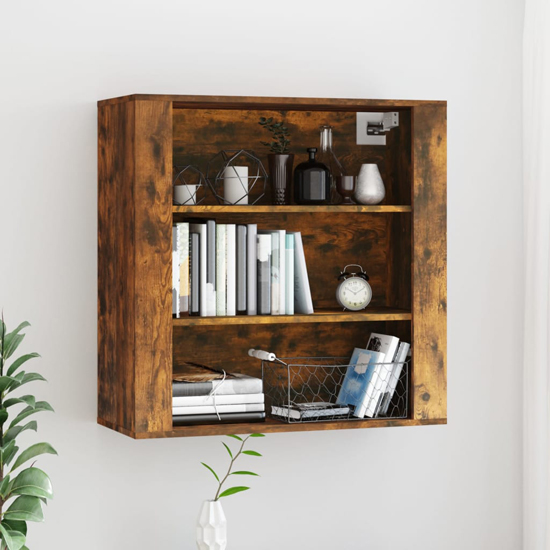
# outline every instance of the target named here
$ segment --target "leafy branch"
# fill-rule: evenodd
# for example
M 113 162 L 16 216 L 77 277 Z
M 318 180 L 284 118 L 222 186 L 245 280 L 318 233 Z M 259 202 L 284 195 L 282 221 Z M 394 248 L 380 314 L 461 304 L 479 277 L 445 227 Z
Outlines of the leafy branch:
M 255 473 L 250 471 L 232 471 L 235 462 L 241 454 L 259 457 L 263 456 L 259 453 L 252 450 L 244 450 L 246 442 L 251 438 L 265 437 L 263 434 L 255 433 L 248 436 L 244 439 L 236 435 L 230 435 L 228 436 L 241 442 L 240 448 L 236 454 L 233 454 L 229 446 L 224 441 L 222 443 L 231 458 L 228 470 L 225 476 L 220 481 L 220 478 L 212 467 L 203 462 L 200 463 L 213 474 L 218 484 L 218 488 L 214 500 L 217 501 L 221 498 L 251 489 L 250 487 L 242 486 L 237 486 L 229 488 L 222 492 L 222 487 L 229 477 L 231 475 L 238 475 L 259 476 Z
M 15 458 L 20 449 L 17 445 L 17 437 L 23 432 L 29 430 L 37 431 L 37 424 L 35 420 L 23 423 L 29 416 L 45 411 L 54 411 L 46 401 L 37 401 L 33 395 L 11 396 L 12 392 L 31 382 L 45 380 L 39 373 L 16 372 L 28 361 L 40 356 L 36 353 L 26 354 L 13 361 L 5 373 L 6 362 L 13 354 L 26 336 L 20 332 L 30 324 L 26 322 L 22 323 L 12 332 L 8 333 L 2 316 L 0 323 L 0 544 L 1 550 L 28 550 L 26 546 L 27 521 L 40 522 L 44 520 L 41 504 L 54 497 L 51 482 L 46 473 L 32 465 L 16 472 L 24 464 L 38 456 L 45 454 L 58 454 L 49 443 L 37 443 L 24 450 Z M 14 407 L 25 405 L 21 408 L 12 414 L 13 418 L 6 431 L 4 428 Z
M 273 122 L 273 118 L 260 117 L 259 124 L 272 134 L 272 142 L 266 142 L 262 141 L 261 144 L 270 148 L 270 151 L 275 154 L 283 154 L 287 153 L 290 142 L 288 129 L 283 122 Z

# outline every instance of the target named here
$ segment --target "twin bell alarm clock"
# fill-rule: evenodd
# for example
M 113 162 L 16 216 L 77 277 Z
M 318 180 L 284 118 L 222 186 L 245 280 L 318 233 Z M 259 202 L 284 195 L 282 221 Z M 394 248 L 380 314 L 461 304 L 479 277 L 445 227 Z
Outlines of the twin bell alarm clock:
M 339 283 L 336 290 L 336 297 L 337 301 L 342 308 L 353 311 L 358 311 L 364 309 L 370 303 L 372 296 L 372 290 L 370 284 L 368 283 L 369 277 L 360 265 L 356 264 L 350 264 L 345 266 L 338 278 L 340 282 Z M 360 270 L 355 272 L 347 271 L 347 268 L 357 267 Z

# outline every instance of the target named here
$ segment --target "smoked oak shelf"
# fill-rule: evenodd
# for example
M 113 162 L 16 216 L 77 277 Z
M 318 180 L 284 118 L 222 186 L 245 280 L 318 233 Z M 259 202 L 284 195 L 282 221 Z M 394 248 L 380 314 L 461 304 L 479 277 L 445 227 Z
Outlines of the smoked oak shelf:
M 98 423 L 135 439 L 212 435 L 233 433 L 305 431 L 446 424 L 446 101 L 132 95 L 98 102 Z M 249 348 L 268 349 L 280 356 L 343 356 L 366 344 L 370 332 L 385 332 L 411 343 L 409 418 L 287 424 L 270 418 L 265 423 L 219 424 L 182 427 L 172 426 L 172 377 L 189 360 L 254 376 L 261 376 L 260 362 L 246 355 Z M 197 317 L 172 318 L 172 224 L 197 217 L 227 223 L 257 223 L 260 228 L 301 231 L 315 311 L 314 315 L 275 316 Z M 260 116 L 274 117 L 288 126 L 296 165 L 306 158 L 305 150 L 319 143 L 319 125 L 332 125 L 335 152 L 350 173 L 358 173 L 362 163 L 377 163 L 386 187 L 385 205 L 268 206 L 269 189 L 258 205 L 217 205 L 210 193 L 200 205 L 176 206 L 172 205 L 172 167 L 190 164 L 204 168 L 218 151 L 239 148 L 253 150 L 267 167 L 267 151 L 261 151 L 262 130 L 257 123 Z M 362 312 L 339 311 L 334 294 L 339 270 L 351 263 L 360 263 L 368 272 L 374 295 L 370 306 Z M 356 144 L 356 112 L 399 112 L 399 126 L 386 134 L 386 146 L 365 146 Z M 255 188 L 249 201 L 260 198 Z
M 318 310 L 310 315 L 297 314 L 293 315 L 261 315 L 251 316 L 247 315 L 210 317 L 202 317 L 192 316 L 173 319 L 173 326 L 197 326 L 220 325 L 283 324 L 308 323 L 323 323 L 377 321 L 409 321 L 413 318 L 411 312 L 392 308 L 370 308 L 364 311 L 356 312 L 337 310 Z
M 209 214 L 226 213 L 245 214 L 268 213 L 276 214 L 279 213 L 404 213 L 413 211 L 411 206 L 403 205 L 319 205 L 312 206 L 292 205 L 218 205 L 187 205 L 183 206 L 173 206 L 172 213 L 186 213 L 193 214 L 204 213 Z

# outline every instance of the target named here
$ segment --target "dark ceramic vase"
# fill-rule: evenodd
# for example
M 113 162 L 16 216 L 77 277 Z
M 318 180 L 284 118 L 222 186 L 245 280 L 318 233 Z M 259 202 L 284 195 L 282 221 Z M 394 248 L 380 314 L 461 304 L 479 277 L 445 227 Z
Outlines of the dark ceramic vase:
M 268 154 L 268 161 L 272 193 L 272 203 L 275 205 L 283 205 L 290 204 L 290 192 L 292 172 L 293 168 L 294 154 Z

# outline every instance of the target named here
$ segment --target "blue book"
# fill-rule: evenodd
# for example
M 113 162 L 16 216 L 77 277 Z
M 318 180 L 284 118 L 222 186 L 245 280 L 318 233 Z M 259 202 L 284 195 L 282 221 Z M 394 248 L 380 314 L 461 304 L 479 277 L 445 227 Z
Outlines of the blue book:
M 384 353 L 363 349 L 355 348 L 337 399 L 337 404 L 343 405 L 347 405 L 353 408 L 353 415 L 359 418 L 363 418 L 367 410 L 368 403 L 367 390 L 377 364 L 384 361 Z

